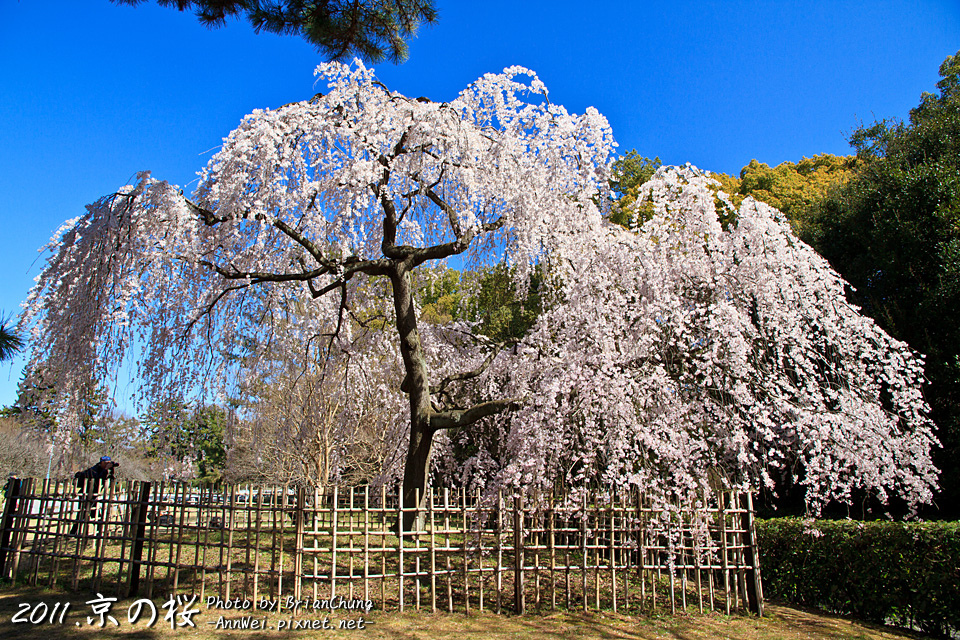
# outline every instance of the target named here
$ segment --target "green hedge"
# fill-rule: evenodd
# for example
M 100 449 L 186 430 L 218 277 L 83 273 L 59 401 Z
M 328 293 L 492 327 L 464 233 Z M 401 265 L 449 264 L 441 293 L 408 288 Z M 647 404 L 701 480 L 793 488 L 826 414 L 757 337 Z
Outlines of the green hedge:
M 756 521 L 765 598 L 818 608 L 873 622 L 898 624 L 945 636 L 960 633 L 960 523 L 915 523 L 808 520 L 786 518 Z

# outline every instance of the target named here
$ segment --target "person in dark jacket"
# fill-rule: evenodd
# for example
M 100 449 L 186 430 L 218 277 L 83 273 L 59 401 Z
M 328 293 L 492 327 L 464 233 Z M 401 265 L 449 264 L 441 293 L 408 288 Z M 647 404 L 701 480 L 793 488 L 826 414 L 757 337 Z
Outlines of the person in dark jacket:
M 98 463 L 83 471 L 76 472 L 74 476 L 81 494 L 78 505 L 79 509 L 77 518 L 70 530 L 70 535 L 77 535 L 85 518 L 93 518 L 96 513 L 96 496 L 101 480 L 114 479 L 114 468 L 121 466 L 108 456 L 103 456 Z
M 74 477 L 77 482 L 77 486 L 82 490 L 86 489 L 90 493 L 94 493 L 98 490 L 100 480 L 111 479 L 114 477 L 114 468 L 121 466 L 116 462 L 111 460 L 110 456 L 103 456 L 98 463 L 88 469 L 76 473 Z

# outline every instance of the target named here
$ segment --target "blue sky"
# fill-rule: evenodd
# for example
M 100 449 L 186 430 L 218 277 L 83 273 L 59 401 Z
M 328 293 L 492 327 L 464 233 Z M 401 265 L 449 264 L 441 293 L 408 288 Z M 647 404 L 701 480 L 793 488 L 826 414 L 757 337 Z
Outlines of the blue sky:
M 578 113 L 593 105 L 609 119 L 622 152 L 632 149 L 674 165 L 690 162 L 704 169 L 736 173 L 753 158 L 771 165 L 823 152 L 848 154 L 845 135 L 859 123 L 886 117 L 905 117 L 924 91 L 934 91 L 941 60 L 960 49 L 960 4 L 956 0 L 763 2 L 517 1 L 460 2 L 437 0 L 441 20 L 410 43 L 410 60 L 401 66 L 376 65 L 378 75 L 393 91 L 447 101 L 480 75 L 516 64 L 534 69 L 550 90 L 551 99 Z M 0 0 L 0 274 L 0 311 L 17 312 L 43 262 L 36 252 L 64 220 L 82 214 L 84 205 L 130 181 L 137 171 L 151 169 L 155 176 L 188 187 L 218 144 L 247 112 L 307 98 L 315 93 L 313 70 L 323 59 L 299 38 L 257 35 L 241 21 L 213 31 L 200 27 L 192 16 L 156 6 L 118 7 L 105 0 Z M 13 402 L 23 360 L 0 366 L 0 406 Z

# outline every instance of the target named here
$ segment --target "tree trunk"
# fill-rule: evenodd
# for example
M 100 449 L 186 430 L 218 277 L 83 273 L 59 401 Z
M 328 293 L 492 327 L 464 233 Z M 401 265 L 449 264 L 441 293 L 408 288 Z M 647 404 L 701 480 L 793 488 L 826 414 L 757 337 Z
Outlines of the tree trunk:
M 406 374 L 401 389 L 409 397 L 411 426 L 409 444 L 404 473 L 402 492 L 404 511 L 402 526 L 404 531 L 413 530 L 417 523 L 420 507 L 426 492 L 430 466 L 433 431 L 430 426 L 431 404 L 426 360 L 418 329 L 410 275 L 407 265 L 401 261 L 390 273 L 393 291 L 401 353 Z

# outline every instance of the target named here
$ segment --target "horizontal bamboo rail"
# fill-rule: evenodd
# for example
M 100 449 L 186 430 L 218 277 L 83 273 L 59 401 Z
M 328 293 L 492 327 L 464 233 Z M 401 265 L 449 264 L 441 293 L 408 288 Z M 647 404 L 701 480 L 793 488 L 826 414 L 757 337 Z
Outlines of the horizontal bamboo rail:
M 566 609 L 630 611 L 677 610 L 763 611 L 751 495 L 725 492 L 704 508 L 656 508 L 639 493 L 580 491 L 549 495 L 488 495 L 456 489 L 430 489 L 422 499 L 416 531 L 400 531 L 405 509 L 395 489 L 365 487 L 320 489 L 245 485 L 196 487 L 189 484 L 105 481 L 93 492 L 82 492 L 65 480 L 9 480 L 0 533 L 0 576 L 16 581 L 149 597 L 177 593 L 286 602 L 323 599 L 370 602 L 384 609 L 531 611 Z

